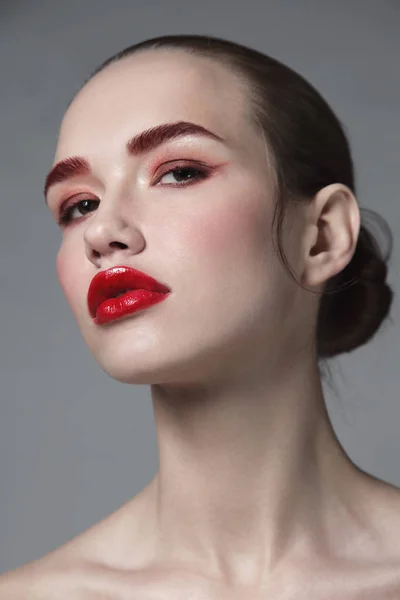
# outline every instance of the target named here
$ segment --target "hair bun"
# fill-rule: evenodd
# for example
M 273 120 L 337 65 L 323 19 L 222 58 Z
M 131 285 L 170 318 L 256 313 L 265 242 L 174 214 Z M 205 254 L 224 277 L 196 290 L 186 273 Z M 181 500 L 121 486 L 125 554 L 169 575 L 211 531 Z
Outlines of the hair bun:
M 389 246 L 388 250 L 384 256 L 374 235 L 362 224 L 355 252 L 351 260 L 344 270 L 329 281 L 322 297 L 320 308 L 317 333 L 318 357 L 327 358 L 346 352 L 350 352 L 368 342 L 375 334 L 384 320 L 388 316 L 394 295 L 393 291 L 386 281 L 388 269 L 387 263 L 392 253 L 393 239 L 389 226 L 383 218 L 373 211 L 361 209 L 364 213 L 368 213 L 380 222 L 385 231 Z

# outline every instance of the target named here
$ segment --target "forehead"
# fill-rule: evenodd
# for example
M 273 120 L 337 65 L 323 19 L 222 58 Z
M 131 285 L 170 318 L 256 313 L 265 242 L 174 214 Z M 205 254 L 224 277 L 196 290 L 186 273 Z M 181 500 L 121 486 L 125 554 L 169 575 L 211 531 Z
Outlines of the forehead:
M 237 75 L 221 64 L 208 58 L 192 56 L 180 51 L 155 50 L 127 57 L 108 66 L 89 81 L 73 100 L 62 122 L 55 160 L 59 160 L 67 156 L 92 150 L 101 143 L 104 148 L 104 141 L 111 145 L 125 143 L 128 137 L 161 123 L 182 120 L 192 121 L 211 129 L 216 133 L 235 142 L 250 134 L 249 105 L 243 84 Z

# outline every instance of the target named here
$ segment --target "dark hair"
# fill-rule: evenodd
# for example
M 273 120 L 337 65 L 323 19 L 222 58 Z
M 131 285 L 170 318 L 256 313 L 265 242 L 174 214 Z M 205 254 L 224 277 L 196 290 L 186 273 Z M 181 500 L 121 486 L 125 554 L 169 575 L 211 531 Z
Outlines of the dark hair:
M 343 126 L 321 94 L 298 73 L 272 57 L 237 43 L 205 35 L 168 35 L 142 41 L 119 52 L 104 62 L 90 75 L 89 79 L 112 63 L 139 51 L 176 48 L 197 56 L 207 57 L 226 65 L 245 82 L 253 117 L 262 129 L 271 154 L 277 181 L 278 200 L 275 210 L 273 224 L 277 223 L 277 252 L 290 275 L 294 275 L 282 248 L 281 235 L 286 205 L 292 201 L 308 201 L 322 188 L 333 183 L 343 183 L 355 194 L 355 175 L 349 144 Z M 393 291 L 386 282 L 387 264 L 392 252 L 393 238 L 387 222 L 374 211 L 361 208 L 361 226 L 354 255 L 346 267 L 339 273 L 327 281 L 323 291 L 320 303 L 316 336 L 318 360 L 351 351 L 370 340 L 388 315 L 393 299 Z M 384 228 L 389 247 L 385 256 L 382 252 L 376 238 L 363 222 L 363 217 L 371 216 Z

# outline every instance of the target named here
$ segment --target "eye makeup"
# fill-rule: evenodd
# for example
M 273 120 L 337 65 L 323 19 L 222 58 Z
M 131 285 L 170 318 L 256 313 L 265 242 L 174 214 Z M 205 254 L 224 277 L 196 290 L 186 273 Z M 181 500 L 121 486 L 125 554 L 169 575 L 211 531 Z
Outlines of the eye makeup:
M 207 137 L 224 144 L 225 140 L 215 133 L 198 124 L 184 121 L 179 121 L 171 123 L 165 123 L 157 125 L 136 135 L 126 143 L 126 150 L 128 155 L 135 156 L 142 154 L 148 153 L 168 141 L 183 138 L 189 135 L 200 137 Z M 74 156 L 61 161 L 54 166 L 49 173 L 46 178 L 44 189 L 45 201 L 47 196 L 48 191 L 52 185 L 70 178 L 77 174 L 86 174 L 90 173 L 90 166 L 88 161 L 85 157 L 79 156 Z
M 160 185 L 160 187 L 175 188 L 187 187 L 196 184 L 201 181 L 208 179 L 214 169 L 199 163 L 193 164 L 183 160 L 178 162 L 174 167 L 168 168 L 169 165 L 164 165 L 164 169 L 157 173 L 155 185 Z M 60 206 L 58 217 L 58 225 L 65 228 L 71 221 L 81 221 L 81 218 L 76 219 L 72 218 L 72 214 L 75 208 L 84 203 L 99 203 L 99 199 L 88 197 L 88 192 L 82 192 L 66 199 Z M 157 183 L 166 175 L 170 175 L 179 179 L 181 182 L 161 184 Z M 189 179 L 184 179 L 189 175 Z

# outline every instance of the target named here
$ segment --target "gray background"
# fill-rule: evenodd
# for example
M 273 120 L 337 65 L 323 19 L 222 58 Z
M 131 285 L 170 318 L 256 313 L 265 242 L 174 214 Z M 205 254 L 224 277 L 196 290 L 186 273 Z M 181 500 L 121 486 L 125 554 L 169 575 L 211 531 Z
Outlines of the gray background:
M 51 166 L 61 117 L 73 94 L 93 68 L 113 53 L 144 38 L 173 33 L 204 33 L 238 41 L 275 56 L 307 77 L 324 95 L 348 128 L 355 161 L 360 205 L 377 210 L 389 221 L 395 238 L 389 280 L 396 294 L 392 317 L 369 345 L 332 362 L 336 391 L 326 387 L 328 409 L 340 441 L 356 464 L 378 477 L 400 486 L 399 313 L 399 258 L 400 208 L 398 183 L 400 130 L 399 117 L 400 2 L 393 0 L 317 0 L 203 1 L 41 0 L 0 0 L 0 169 L 1 187 L 0 250 L 1 304 L 0 318 L 1 388 L 0 419 L 0 573 L 44 555 L 113 511 L 146 485 L 157 470 L 157 447 L 149 387 L 121 384 L 108 377 L 95 362 L 84 343 L 57 281 L 55 261 L 61 235 L 44 204 L 42 191 L 45 175 Z

